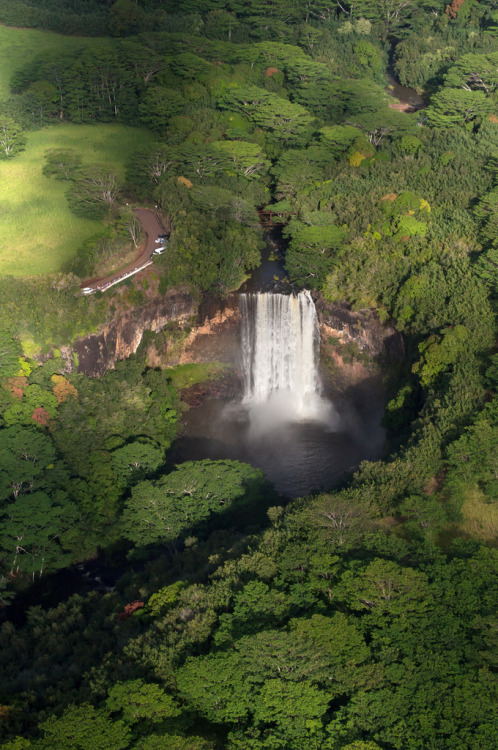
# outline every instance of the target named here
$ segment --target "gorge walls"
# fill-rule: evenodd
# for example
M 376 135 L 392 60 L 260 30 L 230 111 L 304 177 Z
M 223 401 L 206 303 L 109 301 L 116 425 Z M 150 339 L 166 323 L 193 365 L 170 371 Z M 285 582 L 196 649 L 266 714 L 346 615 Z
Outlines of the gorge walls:
M 78 370 L 90 376 L 103 375 L 107 370 L 113 368 L 117 360 L 125 359 L 136 352 L 146 331 L 161 331 L 168 323 L 175 322 L 182 326 L 186 326 L 198 308 L 195 301 L 188 292 L 178 292 L 172 291 L 164 297 L 150 300 L 138 308 L 126 310 L 119 314 L 98 333 L 77 340 L 72 347 L 78 358 Z
M 147 361 L 150 366 L 166 366 L 196 362 L 222 361 L 238 369 L 240 364 L 241 317 L 239 307 L 239 295 L 233 294 L 225 300 L 206 298 L 199 304 L 187 291 L 171 291 L 165 296 L 152 298 L 140 307 L 120 312 L 98 332 L 75 341 L 73 348 L 79 361 L 78 370 L 90 376 L 99 376 L 115 366 L 116 361 L 127 358 L 137 351 L 146 331 L 164 332 L 162 342 L 154 342 L 147 348 Z M 320 330 L 322 352 L 327 356 L 332 356 L 338 365 L 342 364 L 341 349 L 351 344 L 357 353 L 365 355 L 365 359 L 376 359 L 381 356 L 394 359 L 402 359 L 404 355 L 403 339 L 393 327 L 382 323 L 371 310 L 353 312 L 347 306 L 329 303 L 317 296 L 315 302 Z M 173 325 L 182 336 L 168 336 L 168 327 Z

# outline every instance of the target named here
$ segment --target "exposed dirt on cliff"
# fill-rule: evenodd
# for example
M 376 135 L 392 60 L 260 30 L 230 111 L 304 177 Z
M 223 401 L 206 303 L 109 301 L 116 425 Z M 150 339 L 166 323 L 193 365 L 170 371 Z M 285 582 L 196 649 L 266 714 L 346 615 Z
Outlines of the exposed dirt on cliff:
M 225 301 L 212 299 L 199 308 L 198 317 L 200 321 L 199 325 L 193 327 L 185 342 L 184 348 L 179 360 L 180 365 L 196 362 L 221 361 L 236 367 L 238 363 L 240 344 L 239 330 L 240 326 L 240 314 L 237 297 L 234 295 Z
M 374 359 L 384 357 L 392 359 L 402 359 L 405 353 L 402 336 L 391 325 L 382 323 L 374 311 L 370 310 L 353 311 L 348 306 L 327 302 L 320 297 L 315 300 L 322 336 L 322 341 L 334 341 L 339 345 L 353 344 L 357 347 L 358 351 Z
M 182 326 L 186 326 L 196 311 L 195 300 L 186 292 L 178 292 L 172 291 L 164 297 L 151 300 L 138 308 L 120 310 L 111 322 L 105 325 L 101 332 L 76 341 L 73 348 L 78 357 L 78 370 L 90 376 L 99 376 L 114 366 L 116 361 L 126 358 L 136 352 L 146 331 L 160 331 L 169 323 L 174 322 Z
M 165 367 L 182 364 L 218 361 L 231 365 L 233 376 L 206 383 L 187 390 L 183 396 L 190 406 L 197 406 L 207 397 L 238 398 L 241 391 L 240 377 L 240 324 L 241 320 L 237 294 L 225 299 L 205 298 L 197 309 L 196 302 L 187 291 L 172 291 L 162 299 L 147 283 L 146 302 L 139 307 L 130 308 L 125 299 L 126 291 L 116 300 L 115 317 L 100 333 L 88 336 L 75 343 L 74 349 L 79 361 L 79 371 L 91 376 L 102 375 L 118 361 L 135 353 L 142 342 L 146 330 L 160 334 L 151 338 L 146 350 L 146 362 L 149 367 Z M 334 395 L 345 394 L 349 388 L 363 381 L 370 383 L 368 389 L 372 397 L 378 398 L 382 395 L 381 381 L 384 362 L 404 358 L 403 340 L 393 327 L 383 324 L 371 310 L 353 311 L 344 305 L 329 304 L 319 297 L 315 301 L 320 324 L 322 373 L 326 390 Z

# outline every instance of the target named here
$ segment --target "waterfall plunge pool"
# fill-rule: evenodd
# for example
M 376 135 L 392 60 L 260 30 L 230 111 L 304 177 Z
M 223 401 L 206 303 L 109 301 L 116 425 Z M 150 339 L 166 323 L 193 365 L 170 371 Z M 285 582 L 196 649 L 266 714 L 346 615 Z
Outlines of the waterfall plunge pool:
M 183 433 L 175 444 L 172 457 L 175 463 L 208 458 L 240 460 L 262 469 L 281 495 L 293 498 L 318 490 L 328 490 L 336 486 L 365 459 L 375 460 L 380 457 L 384 442 L 384 432 L 380 425 L 383 412 L 382 388 L 379 377 L 368 378 L 331 397 L 322 392 L 318 370 L 319 348 L 319 328 L 313 301 L 308 291 L 297 295 L 266 293 L 240 294 L 241 327 L 239 364 L 243 382 L 243 398 L 239 401 L 208 397 L 200 407 L 191 409 L 186 415 Z

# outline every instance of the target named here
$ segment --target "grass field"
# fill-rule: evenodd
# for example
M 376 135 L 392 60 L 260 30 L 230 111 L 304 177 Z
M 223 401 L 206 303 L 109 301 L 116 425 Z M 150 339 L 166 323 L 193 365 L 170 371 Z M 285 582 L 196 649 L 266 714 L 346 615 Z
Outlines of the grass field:
M 454 538 L 477 539 L 493 546 L 498 546 L 498 503 L 484 503 L 484 496 L 477 487 L 467 489 L 465 500 L 462 507 L 462 518 L 460 522 L 451 524 L 442 531 L 439 541 L 444 550 L 448 550 Z
M 19 29 L 7 27 L 0 25 L 0 100 L 6 99 L 10 94 L 10 80 L 13 73 L 20 69 L 34 58 L 46 51 L 50 50 L 62 53 L 84 47 L 93 48 L 101 46 L 109 41 L 104 38 L 97 38 L 65 36 L 51 32 L 29 29 Z
M 174 386 L 179 390 L 192 386 L 205 381 L 215 380 L 223 376 L 230 368 L 225 364 L 217 361 L 208 363 L 197 363 L 178 365 L 168 368 L 168 374 Z
M 123 176 L 125 161 L 137 146 L 154 138 L 147 130 L 115 125 L 55 125 L 27 133 L 27 149 L 8 161 L 0 160 L 0 275 L 26 276 L 57 272 L 72 258 L 83 240 L 98 232 L 102 225 L 98 222 L 78 218 L 69 211 L 65 196 L 67 183 L 45 178 L 42 173 L 45 152 L 52 148 L 72 148 L 79 153 L 84 163 L 100 162 L 108 166 Z M 67 36 L 39 30 L 10 28 L 0 25 L 0 101 L 10 97 L 10 80 L 13 73 L 37 56 L 49 50 L 62 54 L 81 47 L 94 48 L 110 44 L 108 39 Z
M 68 209 L 65 194 L 68 183 L 45 177 L 42 173 L 45 152 L 51 148 L 71 148 L 79 153 L 84 163 L 103 163 L 123 176 L 125 162 L 137 147 L 155 137 L 147 130 L 112 124 L 92 125 L 52 125 L 39 131 L 28 132 L 27 149 L 11 159 L 0 161 L 0 275 L 28 276 L 57 272 L 72 258 L 83 240 L 97 233 L 102 226 L 99 222 L 76 217 Z

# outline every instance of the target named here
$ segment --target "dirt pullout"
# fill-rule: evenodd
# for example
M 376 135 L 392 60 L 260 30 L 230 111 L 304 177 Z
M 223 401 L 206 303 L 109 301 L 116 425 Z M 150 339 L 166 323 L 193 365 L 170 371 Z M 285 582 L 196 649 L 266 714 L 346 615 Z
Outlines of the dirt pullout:
M 101 278 L 91 278 L 81 283 L 80 287 L 102 288 L 105 284 L 113 282 L 119 276 L 126 275 L 150 260 L 152 254 L 157 247 L 156 240 L 159 234 L 165 234 L 165 228 L 161 222 L 158 214 L 153 210 L 145 208 L 138 208 L 133 211 L 140 221 L 146 238 L 137 250 L 137 254 L 134 260 L 123 267 L 118 271 Z

